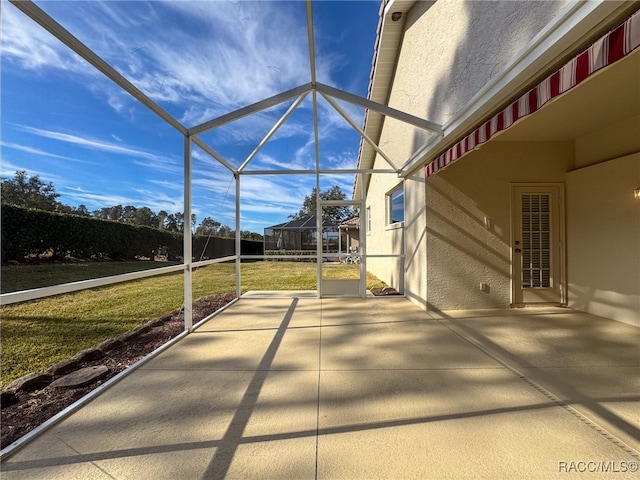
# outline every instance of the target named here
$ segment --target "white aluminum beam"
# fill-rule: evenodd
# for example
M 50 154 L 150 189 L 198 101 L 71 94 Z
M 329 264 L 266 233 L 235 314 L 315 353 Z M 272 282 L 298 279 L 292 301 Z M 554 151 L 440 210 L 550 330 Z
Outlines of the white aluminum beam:
M 186 134 L 188 129 L 184 126 L 142 92 L 111 66 L 31 1 L 23 0 L 10 0 L 11 3 L 50 33 L 77 54 L 101 72 L 107 77 L 181 133 Z
M 184 288 L 184 319 L 185 331 L 191 332 L 193 327 L 192 316 L 192 304 L 193 300 L 192 287 L 192 233 L 191 229 L 192 197 L 192 173 L 191 150 L 191 137 L 185 134 L 184 141 L 184 209 L 183 226 Z
M 370 100 L 358 96 L 330 86 L 318 82 L 315 87 L 318 91 L 347 102 L 367 109 L 373 110 L 384 115 L 435 133 L 439 135 L 443 135 L 443 130 L 442 126 L 424 119 L 408 114 L 404 112 Z
M 306 0 L 307 25 L 308 37 L 309 54 L 310 64 L 311 82 L 315 87 L 316 81 L 316 72 L 315 57 L 314 34 L 313 26 L 312 5 L 312 0 Z
M 193 127 L 188 130 L 189 134 L 195 136 L 216 128 L 244 117 L 262 111 L 271 107 L 282 103 L 288 100 L 299 96 L 310 91 L 312 87 L 310 82 L 268 98 L 256 103 L 221 116 Z
M 323 206 L 360 206 L 362 201 L 358 200 L 321 200 Z
M 268 133 L 261 141 L 251 154 L 247 158 L 239 168 L 238 171 L 242 172 L 269 140 L 289 117 L 308 95 L 308 92 L 306 92 L 297 99 L 289 108 Z
M 362 298 L 366 298 L 367 282 L 366 253 L 367 252 L 366 245 L 366 237 L 367 235 L 365 222 L 369 220 L 365 218 L 366 214 L 366 200 L 364 196 L 360 199 L 359 214 L 359 254 L 361 255 L 360 260 L 360 279 L 361 277 L 360 293 Z
M 237 258 L 234 255 L 223 257 L 211 259 L 198 261 L 193 262 L 192 267 L 197 268 L 211 265 L 219 263 L 225 263 L 233 261 Z
M 236 183 L 235 196 L 235 221 L 236 225 L 235 240 L 235 254 L 236 258 L 235 265 L 236 269 L 235 270 L 236 296 L 238 299 L 241 295 L 241 229 L 240 194 L 240 174 L 234 175 Z
M 94 288 L 150 277 L 170 273 L 181 271 L 183 267 L 182 265 L 173 265 L 175 266 L 164 267 L 133 272 L 117 275 L 50 286 L 14 292 L 7 293 L 0 295 L 0 305 L 7 305 L 32 300 Z
M 284 259 L 300 259 L 311 260 L 315 258 L 311 255 L 298 255 L 290 254 L 292 255 L 285 254 L 280 255 L 242 255 L 241 258 L 243 260 L 261 260 Z
M 322 252 L 323 248 L 322 219 L 322 211 L 320 201 L 320 177 L 319 173 L 320 165 L 319 137 L 318 118 L 318 108 L 317 93 L 315 88 L 312 93 L 313 105 L 314 148 L 315 153 L 316 177 L 316 244 L 317 282 L 317 294 L 318 298 L 322 298 Z
M 379 155 L 383 157 L 388 164 L 393 168 L 397 170 L 397 168 L 391 160 L 367 134 L 354 122 L 330 96 L 320 91 L 320 93 L 323 97 L 360 135 Z
M 291 175 L 308 174 L 326 174 L 330 175 L 335 174 L 356 174 L 360 173 L 369 174 L 377 173 L 396 174 L 398 173 L 396 169 L 349 169 L 327 170 L 319 169 L 321 170 L 247 170 L 243 171 L 241 175 L 283 175 L 287 174 Z

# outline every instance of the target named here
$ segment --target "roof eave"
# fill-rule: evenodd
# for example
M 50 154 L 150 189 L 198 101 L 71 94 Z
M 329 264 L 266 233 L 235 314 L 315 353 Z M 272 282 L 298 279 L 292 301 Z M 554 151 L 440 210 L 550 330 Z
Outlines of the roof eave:
M 412 0 L 382 0 L 373 57 L 368 90 L 368 99 L 387 106 L 396 69 L 403 37 L 406 15 L 416 2 Z M 368 110 L 365 113 L 363 130 L 374 142 L 378 142 L 384 121 L 384 115 Z M 376 152 L 368 143 L 361 139 L 359 147 L 358 164 L 358 169 L 369 169 L 373 168 Z M 353 198 L 361 198 L 362 192 L 364 175 L 356 175 L 353 193 Z M 396 12 L 402 13 L 399 20 L 393 20 L 391 15 Z

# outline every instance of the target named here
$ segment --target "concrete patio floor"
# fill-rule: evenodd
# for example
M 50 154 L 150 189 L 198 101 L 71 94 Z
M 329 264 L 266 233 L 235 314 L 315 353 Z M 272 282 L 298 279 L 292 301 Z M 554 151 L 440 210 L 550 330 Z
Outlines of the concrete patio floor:
M 640 459 L 640 328 L 561 308 L 425 313 L 402 297 L 321 299 L 298 296 L 275 298 L 246 296 L 26 445 L 2 463 L 2 480 L 23 479 L 360 479 L 460 479 L 638 478 L 637 466 Z

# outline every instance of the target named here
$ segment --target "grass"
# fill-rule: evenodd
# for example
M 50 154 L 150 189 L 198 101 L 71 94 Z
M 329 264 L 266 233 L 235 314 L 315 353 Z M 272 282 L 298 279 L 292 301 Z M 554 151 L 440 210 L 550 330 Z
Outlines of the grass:
M 0 287 L 1 293 L 5 293 L 77 281 L 103 277 L 173 265 L 176 263 L 147 261 L 125 261 L 123 262 L 89 262 L 67 263 L 46 263 L 38 265 L 10 265 L 1 267 L 2 282 Z
M 175 273 L 1 307 L 2 327 L 0 342 L 0 386 L 4 386 L 13 380 L 30 372 L 39 371 L 82 350 L 96 346 L 104 340 L 118 335 L 146 321 L 157 318 L 181 306 L 183 302 L 183 273 Z M 311 262 L 252 262 L 242 264 L 241 291 L 258 290 L 303 290 L 316 289 L 316 264 Z M 197 269 L 193 276 L 193 295 L 194 299 L 213 294 L 235 292 L 235 264 L 216 264 Z M 90 264 L 84 269 L 65 264 L 49 265 L 49 269 L 60 267 L 62 282 L 54 282 L 55 270 L 47 270 L 48 282 L 60 283 L 78 280 L 69 271 L 83 272 L 115 271 L 119 268 L 131 268 L 126 265 L 110 265 L 104 264 Z M 325 278 L 357 278 L 360 267 L 356 265 L 327 265 L 323 267 Z M 40 275 L 39 266 L 13 266 L 3 268 L 3 279 L 22 277 L 23 285 L 29 276 L 34 279 Z M 376 278 L 368 274 L 367 289 L 386 286 Z M 20 270 L 16 275 L 4 268 Z M 34 268 L 30 276 L 28 268 Z

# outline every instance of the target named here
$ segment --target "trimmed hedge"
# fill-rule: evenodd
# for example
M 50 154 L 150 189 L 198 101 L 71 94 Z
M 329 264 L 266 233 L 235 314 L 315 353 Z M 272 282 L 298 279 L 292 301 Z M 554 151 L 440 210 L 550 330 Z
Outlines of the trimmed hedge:
M 61 258 L 67 255 L 78 258 L 108 258 L 114 260 L 127 260 L 142 256 L 152 258 L 160 250 L 170 258 L 182 257 L 183 245 L 183 234 L 159 230 L 151 227 L 130 225 L 101 219 L 25 208 L 9 205 L 2 205 L 1 220 L 1 241 L 2 261 L 14 260 L 21 261 L 27 257 L 51 253 L 54 258 Z M 217 258 L 234 254 L 235 239 L 193 236 L 193 255 L 196 260 L 207 258 Z M 241 240 L 241 251 L 245 254 L 263 254 L 263 242 Z

